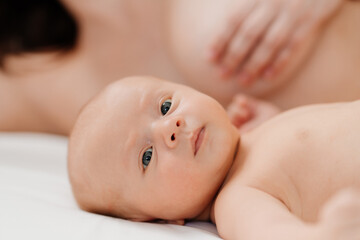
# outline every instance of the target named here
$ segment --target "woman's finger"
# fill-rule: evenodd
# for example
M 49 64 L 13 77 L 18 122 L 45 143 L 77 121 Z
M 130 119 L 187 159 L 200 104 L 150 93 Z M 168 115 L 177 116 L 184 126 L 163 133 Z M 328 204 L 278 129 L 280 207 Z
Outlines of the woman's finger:
M 221 32 L 218 34 L 216 39 L 210 44 L 210 48 L 207 56 L 210 61 L 217 62 L 220 58 L 226 49 L 227 46 L 242 22 L 254 8 L 256 3 L 255 1 L 247 2 L 249 1 L 244 1 L 242 5 L 237 7 L 239 10 L 227 21 L 225 27 L 221 28 Z
M 232 75 L 240 66 L 256 45 L 257 42 L 269 24 L 270 24 L 274 17 L 276 10 L 271 8 L 269 4 L 263 4 L 258 8 L 251 13 L 249 17 L 245 20 L 236 33 L 231 41 L 230 45 L 227 48 L 224 56 L 221 62 L 223 69 L 223 75 L 228 76 Z
M 283 70 L 286 65 L 290 60 L 295 53 L 301 43 L 301 42 L 305 41 L 305 39 L 310 33 L 313 29 L 314 25 L 308 22 L 302 25 L 291 37 L 291 38 L 287 43 L 285 47 L 281 49 L 281 50 L 275 57 L 270 66 L 266 69 L 265 69 L 263 77 L 266 80 L 271 80 Z
M 251 84 L 263 71 L 267 67 L 271 64 L 271 62 L 281 48 L 285 46 L 287 41 L 291 40 L 291 34 L 293 27 L 296 23 L 296 19 L 288 15 L 288 12 L 286 12 L 281 14 L 269 28 L 269 29 L 265 35 L 243 67 L 239 75 L 239 80 L 240 84 L 247 85 Z M 247 78 L 242 77 L 245 75 Z
M 297 51 L 299 45 L 306 40 L 309 35 L 320 27 L 323 22 L 328 19 L 330 15 L 340 8 L 342 4 L 342 1 L 338 0 L 327 2 L 326 0 L 317 2 L 314 6 L 314 2 L 310 0 L 301 2 L 294 2 L 288 5 L 290 13 L 299 14 L 298 23 L 296 24 L 297 28 L 294 29 L 294 33 L 289 41 L 287 41 L 288 44 L 280 50 L 274 58 L 270 65 L 266 66 L 263 75 L 262 79 L 269 80 L 273 79 L 281 72 L 282 72 L 286 65 Z
M 220 33 L 215 41 L 211 45 L 210 50 L 208 53 L 208 59 L 213 62 L 217 62 L 225 50 L 230 40 L 236 31 L 238 27 L 241 23 L 233 19 L 228 21 L 227 26 L 223 28 L 223 32 Z

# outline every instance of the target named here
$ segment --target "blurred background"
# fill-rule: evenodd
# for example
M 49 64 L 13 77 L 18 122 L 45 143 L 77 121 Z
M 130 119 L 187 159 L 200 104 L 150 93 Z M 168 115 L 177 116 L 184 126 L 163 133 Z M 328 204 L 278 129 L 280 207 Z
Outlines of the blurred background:
M 0 63 L 2 67 L 4 59 L 7 55 L 18 54 L 24 52 L 33 52 L 53 50 L 70 50 L 75 44 L 77 36 L 77 25 L 74 19 L 66 10 L 59 1 L 53 0 L 0 0 Z

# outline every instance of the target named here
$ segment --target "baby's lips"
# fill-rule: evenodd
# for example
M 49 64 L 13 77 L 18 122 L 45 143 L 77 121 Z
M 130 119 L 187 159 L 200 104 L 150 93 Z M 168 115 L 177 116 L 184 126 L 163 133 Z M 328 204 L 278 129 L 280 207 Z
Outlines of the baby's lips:
M 194 154 L 196 155 L 201 146 L 204 136 L 205 127 L 202 127 L 199 133 L 198 134 L 197 140 L 195 142 L 195 152 Z
M 196 153 L 196 142 L 198 138 L 200 132 L 202 128 L 200 127 L 198 128 L 193 131 L 192 131 L 190 140 L 193 152 L 194 152 L 194 156 Z

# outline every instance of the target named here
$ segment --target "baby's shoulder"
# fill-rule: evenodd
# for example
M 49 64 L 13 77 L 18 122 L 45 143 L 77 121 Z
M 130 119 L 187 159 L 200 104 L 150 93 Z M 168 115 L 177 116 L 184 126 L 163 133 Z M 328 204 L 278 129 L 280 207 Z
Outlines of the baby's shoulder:
M 243 136 L 239 153 L 239 163 L 235 163 L 231 172 L 230 179 L 226 182 L 219 195 L 219 204 L 223 208 L 231 206 L 233 201 L 238 201 L 235 197 L 243 197 L 240 193 L 241 189 L 250 187 L 261 191 L 285 203 L 288 208 L 296 211 L 298 203 L 294 183 L 294 179 L 301 179 L 302 175 L 316 167 L 322 162 L 317 159 L 321 159 L 330 154 L 327 148 L 331 139 L 340 139 L 345 142 L 352 138 L 356 143 L 360 139 L 360 101 L 356 102 L 314 105 L 295 109 L 284 113 L 263 124 L 252 132 Z M 348 137 L 350 131 L 353 136 Z M 359 131 L 354 131 L 355 127 Z M 318 161 L 318 165 L 313 163 Z
M 290 110 L 280 114 L 253 131 L 252 135 L 256 138 L 266 139 L 271 138 L 271 141 L 280 141 L 284 144 L 283 138 L 293 136 L 304 140 L 304 135 L 309 136 L 323 130 L 340 122 L 350 122 L 354 117 L 358 119 L 360 116 L 360 100 L 357 101 L 326 104 L 317 104 L 300 107 Z M 278 135 L 280 137 L 273 138 Z

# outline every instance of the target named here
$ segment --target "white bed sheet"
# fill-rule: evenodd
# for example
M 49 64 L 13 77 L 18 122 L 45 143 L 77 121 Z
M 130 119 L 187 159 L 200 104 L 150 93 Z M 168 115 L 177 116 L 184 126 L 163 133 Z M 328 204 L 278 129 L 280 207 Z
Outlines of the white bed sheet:
M 66 154 L 67 138 L 44 134 L 22 133 L 0 133 L 0 240 L 15 239 L 96 239 L 209 239 L 220 239 L 213 224 L 201 222 L 188 223 L 185 227 L 167 224 L 139 223 L 124 220 L 85 212 L 80 210 L 77 206 L 72 195 L 66 172 Z

